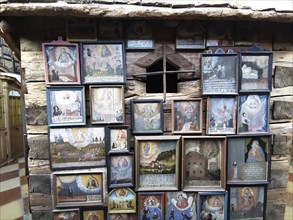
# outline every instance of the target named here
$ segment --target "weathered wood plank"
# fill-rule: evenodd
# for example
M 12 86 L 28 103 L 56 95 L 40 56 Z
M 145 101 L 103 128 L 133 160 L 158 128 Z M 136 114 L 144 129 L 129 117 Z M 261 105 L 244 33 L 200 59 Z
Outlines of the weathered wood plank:
M 46 106 L 39 106 L 35 104 L 31 104 L 26 107 L 26 117 L 27 125 L 47 125 L 48 123 L 48 119 Z
M 187 94 L 190 98 L 201 97 L 201 85 L 200 80 L 192 80 L 194 81 L 179 82 L 177 86 L 178 90 L 178 94 L 179 93 Z
M 28 140 L 29 152 L 29 158 L 32 159 L 37 159 L 44 160 L 49 159 L 49 139 L 48 135 L 28 135 L 27 140 Z
M 30 201 L 30 205 L 31 209 L 32 212 L 37 211 L 44 210 L 48 210 L 52 209 L 52 196 L 47 194 L 35 193 L 31 193 L 29 197 Z
M 274 51 L 273 54 L 273 67 L 277 65 L 280 66 L 282 66 L 293 67 L 293 52 L 291 51 Z
M 288 122 L 286 123 L 274 124 L 270 124 L 269 127 L 270 132 L 273 134 L 279 135 L 290 136 L 292 135 L 292 122 Z
M 30 134 L 47 134 L 48 132 L 48 126 L 44 125 L 27 125 L 27 133 Z
M 274 86 L 276 88 L 281 88 L 291 86 L 293 86 L 293 67 L 289 67 L 277 66 L 275 68 Z
M 35 211 L 32 211 L 32 219 L 35 220 L 49 220 L 53 219 L 53 215 L 52 211 L 50 207 L 46 207 L 48 208 L 45 210 L 40 210 L 36 207 L 34 207 L 31 209 Z
M 47 105 L 46 98 L 46 87 L 45 82 L 36 82 L 32 83 L 28 83 L 26 84 L 27 90 L 27 94 L 24 95 L 25 99 L 25 103 L 26 107 L 33 104 L 41 106 L 45 106 Z
M 284 204 L 267 204 L 266 213 L 266 219 L 269 220 L 280 220 L 284 219 L 286 205 Z
M 293 90 L 293 86 L 289 86 L 291 87 L 277 88 L 272 89 L 271 96 L 271 97 L 280 96 L 291 96 L 292 98 Z
M 28 162 L 28 166 L 30 175 L 37 174 L 49 174 L 51 173 L 50 164 L 49 160 L 33 160 L 29 159 Z
M 273 115 L 273 119 L 292 119 L 292 114 L 293 102 L 276 101 L 274 102 Z
M 42 51 L 22 51 L 22 55 L 21 66 L 23 68 L 25 68 L 25 80 L 26 82 L 39 81 L 44 81 L 45 79 L 45 67 L 43 59 L 43 55 Z
M 272 154 L 275 155 L 285 155 L 290 153 L 292 148 L 292 136 L 287 136 L 275 135 L 273 140 L 273 150 Z
M 51 194 L 51 190 L 50 175 L 30 175 L 29 178 L 29 192 L 32 193 L 48 194 L 49 195 Z

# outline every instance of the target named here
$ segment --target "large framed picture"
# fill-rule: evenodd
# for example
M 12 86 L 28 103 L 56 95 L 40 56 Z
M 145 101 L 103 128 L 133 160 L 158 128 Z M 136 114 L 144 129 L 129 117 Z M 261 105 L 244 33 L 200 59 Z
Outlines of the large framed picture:
M 45 66 L 45 80 L 46 84 L 51 85 L 80 85 L 81 81 L 80 76 L 80 68 L 79 51 L 79 47 L 77 43 L 69 43 L 60 39 L 57 41 L 53 41 L 50 43 L 42 43 L 43 54 Z
M 270 158 L 271 140 L 271 135 L 260 135 L 231 136 L 227 136 L 227 152 L 228 157 L 227 164 L 227 184 L 264 184 L 269 183 Z
M 122 153 L 129 152 L 130 152 L 130 126 L 126 125 L 109 125 L 106 127 L 106 131 L 107 147 L 108 154 Z
M 226 169 L 226 140 L 225 136 L 200 136 L 196 137 L 188 136 L 182 136 L 182 158 L 183 156 L 182 165 L 182 185 L 183 191 L 224 191 L 226 184 L 226 175 L 225 177 Z
M 194 99 L 176 100 L 176 99 L 172 101 L 172 132 L 175 134 L 195 134 L 202 133 L 202 99 Z
M 107 202 L 108 208 L 108 213 L 111 214 L 115 214 L 132 213 L 136 213 L 136 193 L 132 190 L 129 188 L 115 188 L 109 193 L 108 198 L 108 204 Z
M 163 104 L 163 100 L 159 99 L 132 99 L 131 102 L 131 106 L 132 128 L 132 133 L 135 134 L 162 134 L 164 130 Z
M 77 208 L 69 208 L 67 209 L 56 209 L 52 210 L 53 218 L 53 220 L 62 220 L 66 219 L 73 220 L 80 220 L 80 210 Z
M 86 125 L 85 99 L 85 90 L 83 86 L 67 87 L 56 86 L 54 87 L 46 87 L 47 104 L 48 124 L 50 126 L 67 126 Z
M 138 220 L 153 219 L 164 219 L 165 207 L 165 194 L 162 192 L 143 192 L 138 193 Z
M 82 82 L 85 84 L 125 84 L 126 80 L 126 72 L 125 51 L 123 42 L 115 41 L 117 42 L 82 42 L 80 46 L 81 48 L 81 68 Z
M 220 50 L 221 52 L 201 54 L 201 67 L 202 89 L 202 94 L 205 95 L 238 95 L 238 54 L 233 52 L 224 53 Z
M 124 100 L 124 87 L 121 85 L 99 85 L 95 86 L 89 86 L 90 98 L 91 122 L 91 124 L 120 124 L 124 123 L 125 119 Z
M 175 190 L 179 190 L 179 185 L 178 181 L 179 177 L 179 144 L 180 136 L 176 135 L 166 135 L 162 136 L 135 136 L 135 151 L 136 159 L 135 163 L 136 171 L 136 191 L 146 191 Z
M 230 187 L 229 192 L 229 219 L 234 220 L 254 220 L 265 219 L 266 207 L 266 185 L 250 185 L 248 186 L 236 186 Z
M 56 171 L 51 174 L 51 183 L 53 199 L 53 204 L 55 208 L 66 207 L 95 206 L 102 206 L 106 204 L 105 200 L 107 193 L 106 178 L 107 180 L 107 172 L 106 168 L 94 168 L 96 169 L 91 169 L 63 171 Z
M 104 127 L 74 127 L 72 128 L 69 127 L 65 128 L 49 128 L 50 154 L 51 170 L 60 169 L 66 169 L 105 166 L 106 164 L 105 139 L 105 131 Z
M 228 204 L 228 193 L 226 192 L 199 192 L 198 195 L 198 219 L 202 220 L 209 219 L 216 219 L 227 220 L 228 218 L 228 208 L 227 210 Z
M 240 71 L 239 78 L 240 76 L 239 85 L 239 92 L 271 92 L 272 82 L 272 52 L 268 51 L 252 51 L 250 52 L 240 52 L 240 66 L 239 64 Z
M 229 134 L 236 134 L 236 120 L 237 104 L 237 100 L 236 96 L 232 97 L 209 96 L 207 99 L 206 130 L 206 134 L 210 135 Z
M 237 128 L 237 132 L 238 134 L 261 133 L 268 133 L 269 131 L 269 114 L 268 110 L 269 106 L 269 94 L 243 94 L 238 97 L 238 111 Z

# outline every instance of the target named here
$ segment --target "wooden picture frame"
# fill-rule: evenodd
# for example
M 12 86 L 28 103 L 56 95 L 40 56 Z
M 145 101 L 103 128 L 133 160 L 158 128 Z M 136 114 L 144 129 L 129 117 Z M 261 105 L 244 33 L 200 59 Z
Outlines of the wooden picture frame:
M 52 170 L 63 169 L 82 168 L 91 167 L 106 166 L 105 134 L 105 127 L 68 127 L 66 128 L 49 128 L 50 155 L 50 164 Z
M 166 192 L 166 210 L 165 219 L 174 219 L 174 220 L 183 218 L 193 220 L 197 220 L 197 208 L 196 210 L 197 204 L 197 193 L 193 192 L 187 193 L 188 192 L 179 191 L 175 191 L 173 192 Z
M 250 220 L 265 219 L 266 215 L 266 193 L 267 195 L 266 189 L 267 189 L 266 185 L 248 185 L 246 186 L 233 186 L 229 187 L 229 219 L 234 220 L 246 220 L 244 219 Z
M 79 46 L 77 43 L 70 43 L 59 38 L 57 41 L 53 41 L 50 43 L 42 43 L 43 56 L 45 65 L 45 81 L 47 85 L 81 85 L 80 72 Z
M 73 220 L 80 220 L 80 211 L 77 207 L 76 209 L 74 208 L 69 208 L 67 209 L 56 209 L 52 210 L 53 218 L 53 220 L 62 220 L 66 219 Z
M 106 126 L 106 139 L 108 144 L 107 145 L 107 150 L 108 154 L 125 153 L 129 153 L 130 151 L 130 126 L 126 125 L 110 125 Z
M 182 187 L 183 191 L 189 192 L 200 191 L 225 191 L 226 183 L 226 163 L 225 159 L 226 155 L 226 140 L 225 136 L 200 136 L 196 137 L 192 136 L 182 136 L 182 158 L 183 156 L 182 165 Z
M 115 188 L 109 193 L 108 198 L 108 204 L 107 202 L 108 208 L 108 213 L 111 214 L 115 214 L 132 213 L 136 213 L 136 199 L 137 197 L 135 192 L 129 188 Z
M 117 214 L 108 214 L 107 216 L 107 220 L 120 220 L 118 219 L 125 220 L 137 220 L 137 216 L 136 212 L 135 214 L 131 213 L 133 214 L 127 213 L 128 214 L 122 213 L 124 214 L 120 213 L 122 214 L 119 213 L 115 213 Z
M 131 102 L 131 113 L 132 133 L 136 135 L 139 134 L 161 134 L 164 132 L 164 128 L 163 105 L 163 100 L 159 99 L 132 99 Z
M 259 93 L 261 94 L 243 94 L 238 96 L 238 108 L 237 129 L 237 133 L 240 134 L 264 133 L 269 133 L 269 94 Z
M 125 121 L 124 97 L 124 87 L 121 85 L 93 85 L 89 87 L 90 97 L 91 124 L 123 124 Z
M 162 192 L 139 192 L 137 198 L 138 196 L 138 220 L 142 220 L 147 219 L 148 216 L 150 216 L 150 219 L 164 219 L 165 213 L 165 194 Z
M 134 178 L 135 180 L 134 173 L 134 157 L 133 153 L 121 154 L 114 154 L 108 155 L 107 161 L 108 165 L 108 186 L 109 188 L 126 187 L 133 187 L 134 185 Z
M 227 220 L 228 218 L 228 193 L 226 192 L 199 192 L 198 195 L 198 206 L 197 204 L 198 212 L 198 219 L 208 219 L 210 216 L 210 219 L 218 219 Z
M 83 42 L 80 44 L 81 50 L 81 66 L 82 84 L 126 84 L 126 67 L 125 52 L 124 43 L 119 41 L 111 42 L 112 41 L 106 42 Z
M 213 53 L 210 51 L 207 53 L 201 55 L 201 68 L 202 90 L 202 95 L 238 95 L 238 54 L 233 52 L 232 50 L 228 50 L 226 53 L 220 48 Z
M 135 163 L 136 171 L 136 191 L 142 191 L 179 190 L 179 144 L 180 136 L 176 135 L 166 135 L 162 136 L 135 136 L 135 153 L 136 157 Z
M 203 99 L 200 98 L 196 99 L 176 99 L 172 100 L 172 133 L 175 134 L 198 134 L 202 133 L 202 100 Z
M 65 87 L 57 86 L 52 87 L 46 87 L 47 104 L 48 126 L 73 126 L 86 125 L 85 99 L 85 88 L 82 86 L 69 86 Z
M 107 214 L 106 209 L 105 207 L 98 208 L 96 207 L 82 207 L 81 212 L 81 214 L 82 220 L 89 220 L 93 219 L 102 220 L 107 220 L 106 215 Z
M 271 139 L 271 135 L 269 134 L 265 135 L 259 134 L 257 135 L 247 135 L 227 136 L 227 184 L 235 185 L 238 184 L 268 184 L 270 180 L 270 171 Z
M 106 168 L 96 168 L 92 169 L 75 170 L 65 171 L 56 171 L 51 174 L 51 184 L 52 190 L 53 204 L 54 208 L 69 207 L 94 206 L 102 206 L 106 204 L 105 200 L 107 193 L 107 184 L 106 186 L 107 178 L 107 172 Z
M 208 97 L 207 98 L 207 103 L 206 126 L 206 134 L 209 135 L 219 135 L 236 134 L 237 126 L 236 127 L 237 111 L 237 97 L 235 96 L 228 97 L 221 96 L 223 97 L 217 96 L 210 96 Z

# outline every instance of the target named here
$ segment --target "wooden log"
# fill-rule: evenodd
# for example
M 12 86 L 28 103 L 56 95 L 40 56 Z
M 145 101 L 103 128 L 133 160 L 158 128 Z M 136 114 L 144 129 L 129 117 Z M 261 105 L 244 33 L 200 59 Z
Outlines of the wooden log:
M 274 87 L 277 88 L 282 88 L 284 87 L 293 86 L 293 67 L 276 66 L 275 68 L 274 81 Z
M 274 135 L 273 142 L 273 150 L 272 154 L 275 155 L 285 155 L 290 153 L 292 146 L 292 136 L 288 136 Z
M 45 82 L 36 82 L 32 83 L 26 83 L 27 93 L 29 93 L 24 95 L 25 99 L 25 103 L 26 107 L 31 105 L 33 104 L 41 106 L 45 106 L 47 105 L 46 98 L 46 87 Z
M 26 107 L 26 117 L 27 125 L 47 125 L 48 123 L 48 119 L 46 106 L 40 106 L 35 104 L 31 104 Z
M 29 148 L 29 158 L 31 159 L 48 160 L 49 158 L 49 139 L 48 135 L 28 135 L 27 139 Z
M 27 133 L 30 134 L 48 134 L 48 126 L 46 125 L 27 125 Z
M 278 66 L 280 66 L 293 67 L 293 52 L 291 51 L 274 51 L 273 54 L 273 67 Z
M 43 60 L 43 53 L 40 51 L 22 51 L 22 63 L 21 61 L 22 68 L 25 68 L 25 80 L 28 84 L 28 82 L 45 81 L 45 66 Z
M 201 85 L 200 80 L 194 80 L 196 81 L 191 81 L 179 82 L 177 86 L 178 90 L 178 93 L 188 94 L 190 98 L 201 97 Z
M 284 219 L 286 205 L 284 204 L 267 204 L 266 213 L 265 211 L 266 215 L 266 219 L 269 220 L 279 220 Z
M 32 213 L 33 212 L 35 211 L 50 210 L 52 209 L 52 196 L 47 194 L 35 193 L 31 193 L 29 197 L 30 205 Z M 38 218 L 34 218 L 32 219 L 36 219 Z
M 49 196 L 51 193 L 51 188 L 50 175 L 30 175 L 29 178 L 29 192 L 32 193 L 48 194 Z
M 292 97 L 293 86 L 289 86 L 289 87 L 280 88 L 276 88 L 272 89 L 272 91 L 270 95 L 271 95 L 271 97 L 285 96 L 289 96 Z
M 287 204 L 288 200 L 287 193 L 287 188 L 282 188 L 278 189 L 268 189 L 267 192 L 267 204 Z
M 28 167 L 30 175 L 35 174 L 49 174 L 51 173 L 50 164 L 49 160 L 33 160 L 29 159 L 28 162 Z
M 274 102 L 273 115 L 273 119 L 292 119 L 292 108 L 293 102 L 276 101 Z
M 291 136 L 292 134 L 292 122 L 287 122 L 287 123 L 271 124 L 269 125 L 269 129 L 271 133 L 276 135 Z
M 53 214 L 51 208 L 47 207 L 47 209 L 45 210 L 39 210 L 35 207 L 32 209 L 36 211 L 32 211 L 32 219 L 35 220 L 46 220 L 53 219 Z

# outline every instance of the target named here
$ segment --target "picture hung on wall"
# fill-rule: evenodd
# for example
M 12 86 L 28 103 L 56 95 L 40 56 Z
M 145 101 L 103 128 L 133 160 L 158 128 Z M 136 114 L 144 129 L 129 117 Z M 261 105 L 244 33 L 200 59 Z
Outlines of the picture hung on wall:
M 81 213 L 82 219 L 85 220 L 104 220 L 108 219 L 106 217 L 106 213 L 105 209 L 101 208 L 96 208 L 98 207 L 92 208 L 84 207 L 86 208 L 82 208 Z
M 246 186 L 236 186 L 230 187 L 229 193 L 230 197 L 229 206 L 229 219 L 238 220 L 256 220 L 265 218 L 265 214 L 266 206 L 265 208 L 266 192 L 266 187 L 263 185 L 255 185 L 253 186 L 250 185 Z
M 182 164 L 182 185 L 183 191 L 225 191 L 226 167 L 225 163 L 226 151 L 226 141 L 224 136 L 200 136 L 196 137 L 188 136 L 182 136 L 182 153 L 183 157 Z
M 67 209 L 54 209 L 52 212 L 53 216 L 53 220 L 62 220 L 66 219 L 75 220 L 79 220 L 80 218 L 80 211 L 79 209 L 75 209 L 69 208 Z
M 227 150 L 228 154 L 227 167 L 227 184 L 264 184 L 269 182 L 270 158 L 271 139 L 271 135 L 253 135 L 247 136 L 227 136 Z
M 165 197 L 163 192 L 146 192 L 144 193 L 138 193 L 138 218 L 139 220 L 152 219 L 164 219 L 165 207 Z
M 124 87 L 121 85 L 101 85 L 97 86 L 89 86 L 90 98 L 91 120 L 91 124 L 120 124 L 124 123 L 125 119 L 124 106 Z
M 42 46 L 44 60 L 45 66 L 45 81 L 47 85 L 77 85 L 81 84 L 80 73 L 79 47 L 77 43 L 70 43 L 62 40 L 60 37 L 57 41 L 53 41 L 50 43 L 43 43 Z
M 91 167 L 104 166 L 106 165 L 105 138 L 105 131 L 104 127 L 74 127 L 72 128 L 68 127 L 66 128 L 50 128 L 49 131 L 50 151 L 50 155 L 51 169 L 62 169 Z
M 181 191 L 176 191 L 172 192 L 166 192 L 166 212 L 165 219 L 175 219 L 173 220 L 184 218 L 184 219 L 197 220 L 197 209 L 196 211 L 197 204 L 197 194 L 195 193 L 188 193 Z
M 174 135 L 166 135 L 162 136 L 135 136 L 135 151 L 136 159 L 135 163 L 136 171 L 136 191 L 142 191 L 179 190 L 178 178 L 179 180 L 179 142 L 180 136 Z
M 207 35 L 206 46 L 209 47 L 214 47 L 212 46 L 219 47 L 230 46 L 234 46 L 233 32 L 234 26 L 233 28 L 233 23 L 225 21 L 226 22 L 221 21 L 217 21 L 215 22 L 210 24 L 208 28 L 207 29 Z
M 80 86 L 70 87 L 71 86 L 66 87 L 57 86 L 53 87 L 46 87 L 47 104 L 48 122 L 48 126 L 68 126 L 81 125 L 85 125 L 86 121 L 85 120 L 86 116 L 85 115 L 85 91 L 84 87 Z
M 80 46 L 81 46 L 82 55 L 81 56 L 81 68 L 82 82 L 85 84 L 124 84 L 126 81 L 126 73 L 125 54 L 124 43 L 119 41 L 115 42 L 82 42 Z
M 234 97 L 218 97 L 220 96 L 215 97 L 209 96 L 207 99 L 207 107 L 206 134 L 213 135 L 213 134 L 217 135 L 222 134 L 236 134 L 236 118 L 237 104 L 237 100 L 236 96 Z
M 237 122 L 238 130 L 238 134 L 257 133 L 267 133 L 269 130 L 269 122 L 268 111 L 269 95 L 267 94 L 243 94 L 238 97 L 238 118 Z
M 66 20 L 66 29 L 67 41 L 79 41 L 92 40 L 96 40 L 97 38 L 97 27 L 96 20 L 93 18 L 83 18 L 71 17 Z
M 240 71 L 240 84 L 239 88 L 240 92 L 270 92 L 272 85 L 272 51 L 248 51 L 246 52 L 241 52 L 240 55 L 240 67 L 239 65 Z
M 106 134 L 108 145 L 107 144 L 108 150 L 108 154 L 121 153 L 130 152 L 130 126 L 126 125 L 110 125 L 106 127 Z
M 108 204 L 107 202 L 108 208 L 108 213 L 111 214 L 115 214 L 132 213 L 136 213 L 136 193 L 129 188 L 115 188 L 109 193 L 108 198 Z
M 226 54 L 220 47 L 215 53 L 209 52 L 201 55 L 201 68 L 202 90 L 202 95 L 217 95 L 219 94 L 224 95 L 238 95 L 238 54 L 233 52 L 232 50 L 228 50 Z
M 130 153 L 126 154 L 124 154 L 108 155 L 108 180 L 107 178 L 109 188 L 122 187 L 133 187 L 134 185 L 134 166 L 133 168 L 134 160 L 134 155 Z
M 202 133 L 202 99 L 196 99 L 176 100 L 176 99 L 172 101 L 172 132 L 175 134 L 179 134 L 184 133 L 191 134 Z
M 51 182 L 54 208 L 67 207 L 72 207 L 91 206 L 95 205 L 97 206 L 101 206 L 105 205 L 105 200 L 107 192 L 106 180 L 107 176 L 107 172 L 106 168 L 94 168 L 96 169 L 84 170 L 56 171 L 51 174 Z
M 209 219 L 226 220 L 228 219 L 228 214 L 227 210 L 228 204 L 228 196 L 227 192 L 199 192 L 198 195 L 198 219 L 203 220 Z
M 118 213 L 114 214 L 108 214 L 107 219 L 108 220 L 120 220 L 118 219 L 125 220 L 135 220 L 137 219 L 137 215 L 135 214 L 123 214 Z
M 132 99 L 131 101 L 131 105 L 132 129 L 132 133 L 135 134 L 149 134 L 153 133 L 162 134 L 163 132 L 164 119 L 163 116 L 163 100 L 159 99 L 151 99 L 153 100 L 147 99 Z

